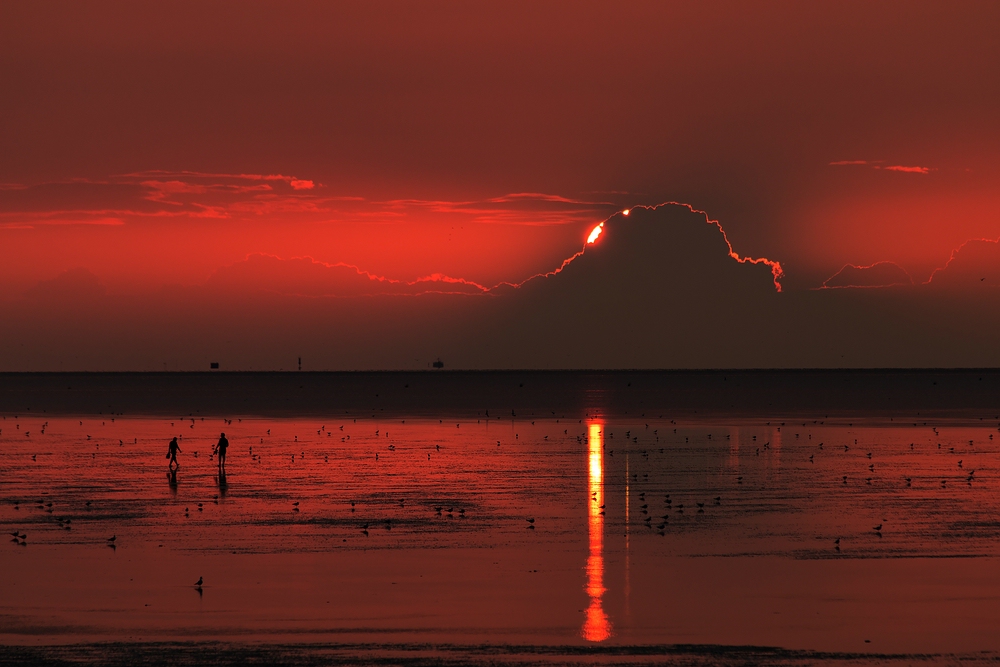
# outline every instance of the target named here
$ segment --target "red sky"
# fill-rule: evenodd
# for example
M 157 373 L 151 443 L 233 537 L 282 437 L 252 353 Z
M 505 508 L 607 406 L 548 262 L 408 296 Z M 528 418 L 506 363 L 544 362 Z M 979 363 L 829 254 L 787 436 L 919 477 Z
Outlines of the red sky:
M 244 275 L 248 255 L 349 265 L 402 282 L 437 273 L 490 286 L 551 270 L 579 250 L 592 227 L 623 207 L 685 201 L 720 221 L 737 255 L 780 261 L 784 302 L 815 312 L 832 313 L 813 288 L 856 282 L 880 291 L 884 274 L 841 268 L 892 262 L 919 287 L 969 239 L 1000 239 L 1000 149 L 999 8 L 991 3 L 857 2 L 672 3 L 198 2 L 157 5 L 99 2 L 76 5 L 3 5 L 0 19 L 0 301 L 22 305 L 54 291 L 34 286 L 80 268 L 55 285 L 89 279 L 122 314 L 163 297 L 163 290 L 211 290 L 225 276 Z M 136 348 L 129 356 L 67 339 L 52 340 L 48 356 L 69 368 L 82 357 L 93 368 L 159 368 L 165 353 L 150 333 L 138 329 L 125 340 Z M 957 364 L 940 350 L 969 346 L 944 334 L 927 334 L 901 365 Z M 698 294 L 698 285 L 638 283 L 617 299 L 641 310 L 662 308 L 664 289 Z M 851 313 L 872 331 L 889 325 L 885 308 L 863 308 L 855 294 Z M 800 350 L 780 364 L 831 363 L 805 335 Z M 281 273 L 285 293 L 316 294 L 306 272 Z M 691 354 L 707 365 L 765 363 L 768 356 L 710 355 Z M 0 360 L 3 369 L 39 369 L 48 362 L 16 352 Z M 928 312 L 922 296 L 895 299 L 908 322 Z M 969 318 L 981 307 L 975 285 L 955 288 Z M 988 244 L 976 249 L 983 286 L 998 257 Z M 472 310 L 456 303 L 446 306 L 463 328 L 480 326 Z M 269 274 L 227 287 L 247 297 L 276 276 Z M 35 335 L 8 320 L 5 334 L 15 348 Z M 863 340 L 864 364 L 878 365 L 883 348 Z M 203 351 L 178 356 L 178 367 L 200 367 Z M 971 351 L 968 363 L 988 362 L 990 341 Z M 510 364 L 545 364 L 513 347 Z M 247 350 L 239 363 L 266 367 L 272 362 Z M 574 366 L 625 363 L 609 358 L 567 360 Z M 252 349 L 293 345 L 277 333 Z M 366 367 L 394 367 L 404 362 L 373 356 Z M 208 321 L 193 325 L 210 338 L 217 333 Z M 467 366 L 500 363 L 471 354 Z M 326 276 L 322 294 L 337 293 Z

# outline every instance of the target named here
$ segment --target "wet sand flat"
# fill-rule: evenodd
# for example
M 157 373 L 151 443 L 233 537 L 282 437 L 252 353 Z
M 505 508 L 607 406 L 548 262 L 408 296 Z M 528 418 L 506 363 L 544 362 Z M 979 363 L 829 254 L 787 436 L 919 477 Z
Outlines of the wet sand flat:
M 0 423 L 0 566 L 7 575 L 0 603 L 0 639 L 12 661 L 114 661 L 118 655 L 174 655 L 177 664 L 250 658 L 296 664 L 445 661 L 479 663 L 676 662 L 683 665 L 895 661 L 991 660 L 1000 654 L 1000 517 L 998 513 L 1000 423 L 977 417 L 926 421 L 856 417 L 821 420 L 622 418 L 592 414 L 574 417 L 476 419 L 49 416 L 7 414 Z M 221 481 L 210 453 L 222 430 L 230 439 L 228 474 Z M 181 447 L 179 471 L 167 472 L 166 445 L 176 435 Z

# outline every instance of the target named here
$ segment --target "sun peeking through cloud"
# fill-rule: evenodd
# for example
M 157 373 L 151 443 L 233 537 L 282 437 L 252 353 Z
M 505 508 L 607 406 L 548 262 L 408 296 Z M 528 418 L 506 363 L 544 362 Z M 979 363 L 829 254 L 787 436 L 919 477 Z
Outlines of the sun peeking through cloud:
M 594 227 L 587 239 L 587 244 L 593 244 L 597 239 L 603 231 L 604 224 L 603 222 Z

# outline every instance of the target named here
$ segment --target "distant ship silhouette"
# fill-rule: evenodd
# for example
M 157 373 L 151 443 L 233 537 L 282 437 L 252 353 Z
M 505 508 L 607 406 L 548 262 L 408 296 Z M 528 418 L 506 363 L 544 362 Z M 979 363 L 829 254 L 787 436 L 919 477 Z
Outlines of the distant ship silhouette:
M 433 368 L 438 369 L 443 369 L 444 365 L 444 363 L 438 358 L 437 360 L 432 363 Z

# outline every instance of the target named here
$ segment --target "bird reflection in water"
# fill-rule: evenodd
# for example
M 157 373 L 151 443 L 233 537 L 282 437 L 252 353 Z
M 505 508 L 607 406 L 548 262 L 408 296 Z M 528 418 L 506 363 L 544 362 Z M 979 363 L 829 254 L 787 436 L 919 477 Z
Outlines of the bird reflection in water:
M 590 423 L 588 427 L 588 490 L 590 495 L 588 499 L 589 554 L 586 567 L 587 575 L 586 591 L 590 599 L 590 603 L 586 611 L 586 619 L 582 629 L 582 637 L 589 641 L 598 642 L 608 639 L 611 635 L 612 625 L 602 606 L 602 597 L 605 591 L 603 584 L 604 569 L 603 548 L 604 516 L 603 442 L 602 424 Z

